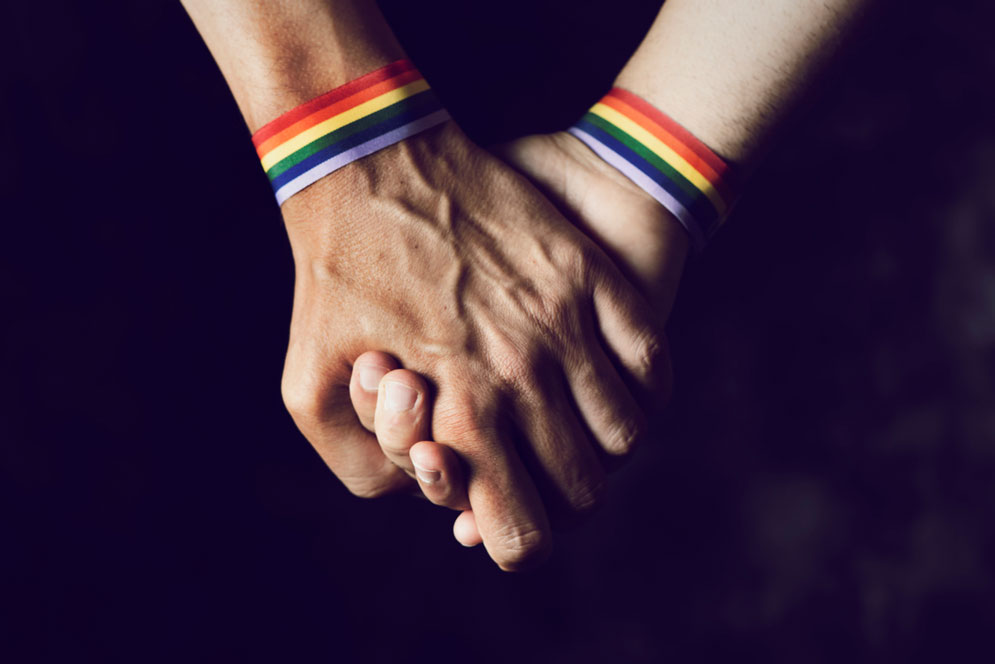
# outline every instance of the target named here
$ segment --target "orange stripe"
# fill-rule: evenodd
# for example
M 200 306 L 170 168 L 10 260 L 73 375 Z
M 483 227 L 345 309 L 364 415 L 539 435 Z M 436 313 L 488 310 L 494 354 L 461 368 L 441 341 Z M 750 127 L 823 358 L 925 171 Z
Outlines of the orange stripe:
M 626 116 L 660 140 L 682 157 L 704 177 L 714 185 L 721 180 L 719 174 L 695 152 L 665 129 L 639 111 L 620 99 L 609 95 L 604 97 L 601 102 Z
M 267 139 L 257 147 L 257 153 L 261 159 L 271 150 L 296 135 L 325 120 L 348 110 L 362 103 L 421 78 L 421 74 L 416 70 L 412 69 L 397 76 L 367 88 L 347 98 L 319 110 L 291 125 Z
M 614 87 L 607 96 L 614 96 L 638 111 L 671 134 L 675 138 L 683 143 L 707 163 L 709 163 L 715 172 L 724 175 L 727 167 L 724 161 L 695 136 L 667 115 L 640 97 L 622 88 Z
M 618 97 L 610 93 L 603 98 L 601 102 L 628 117 L 667 145 L 683 158 L 705 178 L 713 185 L 724 201 L 728 204 L 732 203 L 733 197 L 721 173 L 716 172 L 715 168 L 693 149 L 653 119 L 648 117 L 642 112 Z M 723 171 L 727 170 L 724 166 Z
M 414 68 L 410 60 L 401 59 L 387 65 L 316 97 L 290 110 L 269 122 L 255 132 L 252 137 L 253 145 L 258 146 L 274 134 L 280 132 L 288 126 L 306 117 L 317 110 L 348 97 L 364 89 L 380 82 L 397 76 Z

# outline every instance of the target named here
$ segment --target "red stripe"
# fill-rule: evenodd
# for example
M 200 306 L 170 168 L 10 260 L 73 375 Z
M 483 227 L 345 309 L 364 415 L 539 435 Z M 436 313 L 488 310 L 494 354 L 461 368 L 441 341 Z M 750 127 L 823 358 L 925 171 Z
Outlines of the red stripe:
M 334 103 L 357 93 L 366 88 L 415 68 L 413 64 L 409 59 L 402 59 L 367 74 L 319 96 L 291 110 L 275 119 L 258 130 L 252 137 L 253 143 L 257 147 L 270 137 L 327 105 Z
M 729 168 L 723 160 L 692 134 L 662 112 L 638 96 L 619 87 L 615 87 L 605 96 L 614 96 L 636 109 L 653 121 L 659 124 L 674 137 L 682 142 L 707 164 L 713 168 L 715 172 L 721 176 L 725 176 Z
M 271 150 L 291 138 L 329 118 L 347 111 L 365 102 L 404 86 L 411 82 L 422 79 L 421 74 L 414 68 L 393 78 L 377 83 L 357 92 L 350 96 L 319 109 L 295 123 L 272 135 L 257 145 L 257 153 L 261 158 Z
M 734 199 L 730 185 L 727 181 L 729 171 L 727 165 L 725 174 L 716 172 L 711 163 L 702 158 L 699 153 L 683 142 L 681 138 L 674 136 L 668 128 L 662 126 L 654 119 L 649 118 L 645 114 L 617 96 L 608 94 L 600 102 L 617 111 L 663 142 L 689 163 L 694 170 L 711 183 L 723 200 L 729 205 Z
M 615 110 L 661 141 L 684 159 L 698 172 L 713 184 L 721 180 L 721 176 L 714 170 L 710 164 L 699 157 L 697 153 L 672 134 L 666 129 L 626 102 L 615 96 L 607 95 L 601 101 L 601 103 Z

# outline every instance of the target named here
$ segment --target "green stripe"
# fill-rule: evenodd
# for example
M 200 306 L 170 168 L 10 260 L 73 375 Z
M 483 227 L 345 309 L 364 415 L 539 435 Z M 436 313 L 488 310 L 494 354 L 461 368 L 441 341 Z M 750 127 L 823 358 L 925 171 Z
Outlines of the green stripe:
M 589 111 L 584 118 L 608 133 L 645 159 L 654 167 L 663 173 L 686 193 L 693 198 L 704 197 L 704 193 L 672 166 L 643 144 L 621 129 L 607 120 Z
M 430 106 L 436 102 L 433 92 L 429 89 L 396 102 L 376 112 L 358 119 L 340 128 L 322 136 L 307 144 L 271 166 L 266 172 L 267 177 L 271 180 L 307 158 L 333 144 L 365 129 L 385 121 L 407 110 Z

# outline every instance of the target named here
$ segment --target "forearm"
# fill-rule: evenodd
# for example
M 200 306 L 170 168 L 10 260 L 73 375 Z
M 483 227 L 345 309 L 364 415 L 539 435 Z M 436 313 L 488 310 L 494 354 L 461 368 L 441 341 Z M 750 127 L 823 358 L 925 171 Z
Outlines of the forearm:
M 254 132 L 262 125 L 290 109 L 325 92 L 405 56 L 373 0 L 181 0 L 209 48 L 230 87 L 250 130 Z
M 747 165 L 756 159 L 758 153 L 854 22 L 856 15 L 872 0 L 754 0 L 750 2 L 730 2 L 722 0 L 667 0 L 645 39 L 617 79 L 617 85 L 636 93 L 677 121 L 726 160 Z

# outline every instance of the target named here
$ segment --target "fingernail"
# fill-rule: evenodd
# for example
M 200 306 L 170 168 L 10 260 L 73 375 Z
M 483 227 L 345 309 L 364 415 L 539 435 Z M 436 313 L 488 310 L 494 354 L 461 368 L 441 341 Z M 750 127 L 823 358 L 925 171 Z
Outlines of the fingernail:
M 413 463 L 416 475 L 421 482 L 430 485 L 436 483 L 441 477 L 441 472 L 436 470 L 430 470 Z
M 385 385 L 386 397 L 386 406 L 388 410 L 395 412 L 401 412 L 409 410 L 414 407 L 417 397 L 417 392 L 403 383 L 389 382 Z
M 384 371 L 376 367 L 370 366 L 365 366 L 360 368 L 359 373 L 359 383 L 363 390 L 370 392 L 375 392 L 378 390 L 379 382 L 385 373 Z

